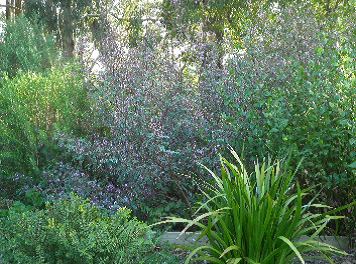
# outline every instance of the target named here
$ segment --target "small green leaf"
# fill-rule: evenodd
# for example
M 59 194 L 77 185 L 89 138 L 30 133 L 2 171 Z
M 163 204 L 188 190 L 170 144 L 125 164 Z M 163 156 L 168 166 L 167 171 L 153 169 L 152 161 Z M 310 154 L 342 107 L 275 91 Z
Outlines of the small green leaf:
M 347 166 L 354 169 L 356 168 L 356 161 L 348 165 Z

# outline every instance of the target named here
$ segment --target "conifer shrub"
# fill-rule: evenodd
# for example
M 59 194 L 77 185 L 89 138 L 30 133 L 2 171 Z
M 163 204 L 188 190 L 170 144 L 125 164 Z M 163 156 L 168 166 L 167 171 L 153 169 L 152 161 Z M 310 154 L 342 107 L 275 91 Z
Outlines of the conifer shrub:
M 50 204 L 47 202 L 45 210 L 29 211 L 21 212 L 10 209 L 7 216 L 0 218 L 1 226 L 0 254 L 7 263 L 131 263 L 139 263 L 142 256 L 153 244 L 148 237 L 149 229 L 147 225 L 130 216 L 130 210 L 123 208 L 119 209 L 115 214 L 111 215 L 77 196 L 72 194 L 66 199 L 57 200 Z

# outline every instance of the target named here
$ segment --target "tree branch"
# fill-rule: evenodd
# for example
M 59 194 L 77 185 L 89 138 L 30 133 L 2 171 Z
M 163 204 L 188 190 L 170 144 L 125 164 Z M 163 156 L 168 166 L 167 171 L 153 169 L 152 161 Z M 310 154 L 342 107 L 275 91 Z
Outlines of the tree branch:
M 115 16 L 117 15 L 111 14 L 109 15 L 111 15 L 116 19 L 120 21 L 125 21 L 129 22 L 135 20 L 135 18 L 122 18 Z M 136 19 L 142 21 L 140 22 L 148 21 L 157 22 L 161 22 L 161 19 L 151 18 L 140 18 Z M 101 15 L 99 14 L 87 14 L 84 16 L 89 17 L 101 17 Z

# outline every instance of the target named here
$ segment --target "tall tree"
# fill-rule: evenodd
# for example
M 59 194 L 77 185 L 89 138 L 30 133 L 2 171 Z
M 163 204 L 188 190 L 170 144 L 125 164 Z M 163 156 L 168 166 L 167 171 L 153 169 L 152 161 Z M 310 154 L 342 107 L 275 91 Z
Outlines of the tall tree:
M 49 31 L 56 32 L 59 42 L 63 49 L 63 57 L 74 58 L 75 40 L 75 33 L 77 28 L 80 27 L 83 14 L 86 10 L 92 4 L 92 0 L 48 0 L 44 1 L 38 0 L 28 0 L 24 3 L 25 15 L 30 18 L 36 16 L 44 23 L 46 24 Z
M 223 43 L 225 34 L 229 31 L 229 35 L 237 40 L 241 39 L 244 29 L 248 23 L 252 22 L 255 16 L 260 12 L 270 10 L 274 7 L 283 7 L 289 5 L 304 5 L 312 6 L 320 11 L 320 18 L 324 19 L 332 13 L 338 15 L 348 11 L 350 6 L 354 5 L 353 1 L 329 0 L 311 0 L 307 1 L 299 0 L 294 1 L 286 0 L 163 0 L 162 5 L 162 13 L 163 21 L 168 31 L 175 36 L 179 35 L 185 37 L 190 29 L 195 29 L 199 26 L 203 33 L 203 38 L 209 41 L 213 41 L 220 47 Z
M 181 34 L 185 35 L 186 33 L 182 32 L 181 28 L 190 29 L 195 29 L 199 27 L 202 32 L 203 41 L 214 41 L 218 47 L 223 45 L 224 40 L 224 36 L 227 28 L 234 36 L 238 38 L 245 24 L 253 18 L 257 11 L 269 5 L 273 1 L 267 0 L 262 1 L 250 0 L 191 0 L 163 0 L 162 7 L 162 13 L 163 21 L 170 33 L 174 35 Z M 221 50 L 218 63 L 219 67 L 223 66 L 221 61 L 223 54 Z
M 6 19 L 7 20 L 11 18 L 13 14 L 17 16 L 22 12 L 22 1 L 24 0 L 6 0 L 6 4 L 4 5 L 0 5 L 0 7 L 5 7 L 5 11 Z
M 17 16 L 21 13 L 22 9 L 22 0 L 15 0 L 15 15 Z

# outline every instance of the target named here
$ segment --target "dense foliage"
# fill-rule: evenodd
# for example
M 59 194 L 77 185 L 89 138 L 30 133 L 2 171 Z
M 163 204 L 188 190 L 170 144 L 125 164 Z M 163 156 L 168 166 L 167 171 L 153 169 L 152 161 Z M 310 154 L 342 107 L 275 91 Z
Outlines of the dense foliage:
M 47 203 L 45 209 L 40 211 L 27 211 L 23 212 L 10 209 L 6 217 L 0 218 L 1 224 L 1 230 L 0 253 L 7 263 L 132 263 L 139 263 L 142 255 L 152 246 L 152 242 L 148 239 L 148 227 L 130 216 L 130 210 L 121 207 L 114 215 L 109 215 L 108 212 L 102 211 L 97 207 L 89 204 L 89 202 L 71 194 L 68 198 L 55 201 L 51 204 Z
M 58 149 L 52 140 L 57 131 L 69 131 L 74 134 L 83 134 L 84 126 L 88 127 L 87 118 L 90 113 L 89 99 L 83 86 L 84 81 L 78 68 L 69 65 L 61 68 L 53 68 L 43 73 L 19 73 L 16 77 L 11 79 L 5 74 L 0 80 L 1 89 L 0 98 L 1 107 L 0 112 L 1 121 L 0 126 L 0 152 L 1 162 L 0 166 L 1 190 L 11 197 L 17 193 L 12 188 L 18 188 L 19 184 L 28 185 L 28 178 L 32 178 L 37 182 L 42 169 L 56 157 Z
M 292 151 L 293 159 L 297 162 L 305 157 L 298 179 L 306 186 L 321 183 L 325 188 L 322 195 L 322 200 L 333 206 L 338 206 L 355 200 L 355 120 L 355 90 L 354 61 L 355 45 L 349 41 L 352 34 L 344 32 L 337 35 L 325 25 L 322 30 L 311 8 L 298 10 L 291 8 L 273 19 L 270 24 L 263 22 L 267 19 L 262 15 L 260 26 L 257 22 L 249 34 L 249 40 L 245 42 L 246 53 L 231 60 L 229 74 L 224 78 L 230 85 L 225 88 L 226 96 L 225 104 L 229 105 L 229 111 L 223 115 L 244 138 L 246 149 L 245 156 L 252 160 L 254 154 L 263 157 L 263 153 L 269 153 L 275 157 L 282 158 L 287 152 Z M 341 25 L 348 28 L 353 26 L 353 22 L 345 21 Z M 240 147 L 242 142 L 237 142 L 236 147 Z M 276 29 L 276 24 L 280 26 L 280 30 Z M 305 29 L 301 33 L 301 24 Z
M 155 207 L 163 202 L 167 203 L 181 201 L 189 204 L 195 191 L 190 179 L 178 175 L 193 171 L 198 172 L 196 165 L 190 163 L 192 159 L 207 163 L 214 163 L 216 153 L 220 145 L 227 142 L 227 134 L 221 135 L 221 126 L 208 111 L 218 104 L 208 106 L 204 99 L 206 95 L 196 85 L 185 82 L 184 75 L 177 72 L 171 62 L 164 57 L 165 53 L 160 53 L 142 43 L 140 47 L 129 49 L 127 53 L 122 52 L 122 47 L 118 46 L 115 52 L 117 61 L 110 62 L 110 68 L 115 67 L 114 72 L 101 76 L 91 93 L 96 100 L 97 117 L 94 122 L 100 131 L 95 131 L 95 137 L 87 140 L 71 140 L 63 138 L 59 141 L 68 151 L 68 153 L 86 172 L 102 182 L 107 182 L 119 188 L 127 201 L 134 207 L 141 207 L 141 203 L 149 197 L 151 202 L 146 205 Z
M 54 38 L 50 35 L 44 34 L 45 30 L 39 23 L 32 23 L 26 18 L 21 16 L 14 20 L 8 22 L 0 32 L 0 72 L 6 72 L 10 77 L 14 77 L 19 70 L 26 72 L 29 71 L 34 71 L 36 72 L 41 71 L 51 66 L 55 61 L 57 52 L 54 46 Z M 32 19 L 36 22 L 36 16 Z
M 194 260 L 207 260 L 213 263 L 264 263 L 268 264 L 281 263 L 287 263 L 296 257 L 303 263 L 305 263 L 301 253 L 312 251 L 318 251 L 320 256 L 329 260 L 327 255 L 332 252 L 341 253 L 335 247 L 313 240 L 322 231 L 330 220 L 343 217 L 330 215 L 345 208 L 340 208 L 320 214 L 314 214 L 310 212 L 311 207 L 328 208 L 328 206 L 314 203 L 315 197 L 305 204 L 301 201 L 313 187 L 301 190 L 298 182 L 296 188 L 291 187 L 294 183 L 293 178 L 295 174 L 290 169 L 287 162 L 273 164 L 270 160 L 260 165 L 256 163 L 254 173 L 249 173 L 235 151 L 231 150 L 236 162 L 231 163 L 221 156 L 221 176 L 217 175 L 205 166 L 214 179 L 214 185 L 205 182 L 201 187 L 207 199 L 205 203 L 199 203 L 199 207 L 195 214 L 201 214 L 192 220 L 174 218 L 161 222 L 187 222 L 188 224 L 181 234 L 185 232 L 190 226 L 197 225 L 202 230 L 198 241 L 206 236 L 210 244 L 201 246 L 197 245 L 185 247 L 192 251 L 185 263 L 189 263 L 197 253 L 199 257 Z M 304 235 L 310 235 L 310 238 L 302 242 L 297 240 Z
M 291 166 L 295 168 L 303 157 L 303 162 L 295 177 L 302 189 L 317 185 L 311 192 L 320 193 L 316 200 L 321 204 L 337 207 L 350 203 L 356 199 L 355 64 L 355 6 L 352 1 L 268 1 L 165 0 L 161 1 L 62 0 L 42 1 L 28 1 L 23 7 L 23 15 L 3 16 L 0 35 L 0 210 L 14 203 L 43 209 L 41 203 L 27 200 L 36 192 L 35 201 L 65 200 L 71 192 L 113 215 L 125 205 L 140 220 L 152 223 L 168 215 L 190 218 L 196 201 L 205 199 L 195 182 L 214 183 L 214 177 L 198 166 L 197 162 L 209 167 L 214 173 L 220 169 L 218 153 L 227 158 L 232 157 L 227 146 L 232 146 L 240 155 L 248 171 L 252 171 L 258 161 L 268 156 L 280 160 L 291 154 Z M 355 207 L 339 212 L 348 216 L 329 228 L 337 227 L 340 234 L 355 236 Z M 27 216 L 39 219 L 40 212 L 29 211 Z M 313 208 L 313 213 L 324 213 L 323 209 Z

